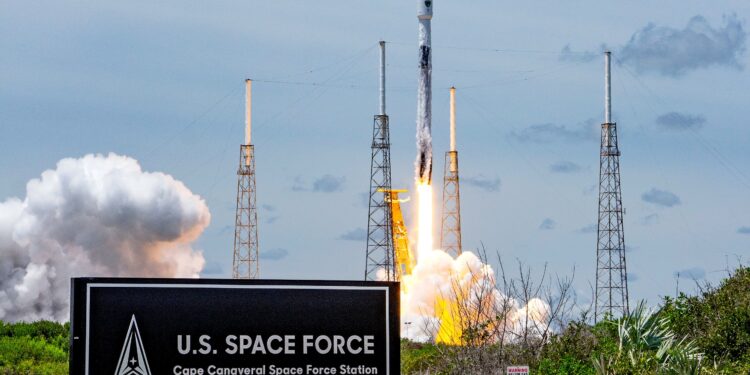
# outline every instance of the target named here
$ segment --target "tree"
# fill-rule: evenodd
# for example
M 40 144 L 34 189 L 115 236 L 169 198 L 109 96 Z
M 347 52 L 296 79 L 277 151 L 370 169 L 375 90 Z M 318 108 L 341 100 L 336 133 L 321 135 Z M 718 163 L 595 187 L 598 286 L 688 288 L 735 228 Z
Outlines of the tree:
M 697 283 L 699 291 L 697 296 L 680 295 L 676 298 L 665 297 L 661 312 L 677 334 L 686 336 L 694 341 L 710 362 L 715 363 L 716 368 L 742 366 L 747 366 L 745 372 L 750 371 L 750 267 L 741 266 L 733 272 L 728 272 L 729 277 L 723 280 L 717 287 L 707 283 Z

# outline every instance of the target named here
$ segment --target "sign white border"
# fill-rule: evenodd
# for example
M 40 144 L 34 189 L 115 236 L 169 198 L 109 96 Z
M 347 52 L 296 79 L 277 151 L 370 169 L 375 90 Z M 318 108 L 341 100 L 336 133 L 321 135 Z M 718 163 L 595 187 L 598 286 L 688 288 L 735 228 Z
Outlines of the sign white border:
M 318 290 L 381 290 L 385 292 L 386 336 L 386 375 L 390 375 L 390 326 L 389 303 L 389 287 L 385 286 L 356 286 L 334 285 L 329 286 L 323 285 L 297 285 L 293 284 L 285 285 L 281 284 L 275 285 L 251 284 L 247 285 L 243 284 L 184 284 L 180 283 L 170 284 L 150 284 L 146 283 L 142 284 L 132 283 L 88 283 L 86 293 L 86 338 L 85 361 L 85 374 L 89 375 L 89 346 L 90 342 L 89 338 L 90 328 L 90 296 L 91 288 L 189 288 L 234 289 L 282 289 L 291 290 L 295 289 Z

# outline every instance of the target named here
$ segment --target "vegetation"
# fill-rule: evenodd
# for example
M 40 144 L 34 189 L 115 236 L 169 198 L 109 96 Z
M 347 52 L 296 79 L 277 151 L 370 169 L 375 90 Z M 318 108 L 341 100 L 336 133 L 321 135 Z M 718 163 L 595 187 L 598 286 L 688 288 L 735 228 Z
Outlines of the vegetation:
M 696 296 L 681 294 L 676 299 L 666 298 L 661 313 L 668 321 L 675 333 L 695 342 L 700 351 L 704 353 L 709 371 L 713 373 L 740 374 L 750 374 L 750 267 L 740 267 L 732 273 L 717 287 L 707 284 L 699 285 L 700 293 Z
M 69 330 L 69 324 L 63 324 L 47 321 L 40 321 L 31 323 L 6 323 L 0 322 L 0 374 L 64 374 L 68 374 Z

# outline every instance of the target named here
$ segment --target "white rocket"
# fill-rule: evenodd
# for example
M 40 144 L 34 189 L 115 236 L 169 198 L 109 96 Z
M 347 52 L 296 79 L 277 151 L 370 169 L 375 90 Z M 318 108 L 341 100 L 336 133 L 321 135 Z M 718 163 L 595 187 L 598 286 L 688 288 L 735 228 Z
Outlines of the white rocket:
M 432 167 L 431 111 L 431 62 L 432 58 L 431 51 L 431 22 L 433 10 L 432 11 L 433 0 L 418 0 L 419 40 L 418 98 L 417 99 L 417 117 L 416 121 L 417 155 L 416 165 L 418 181 L 423 182 L 431 183 Z

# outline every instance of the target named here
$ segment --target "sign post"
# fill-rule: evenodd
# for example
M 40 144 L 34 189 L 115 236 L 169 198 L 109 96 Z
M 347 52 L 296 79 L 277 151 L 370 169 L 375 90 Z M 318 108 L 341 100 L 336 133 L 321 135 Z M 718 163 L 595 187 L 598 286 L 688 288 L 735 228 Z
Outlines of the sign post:
M 70 374 L 207 375 L 398 374 L 400 365 L 399 344 L 399 285 L 392 282 L 173 279 L 76 278 L 72 280 Z

